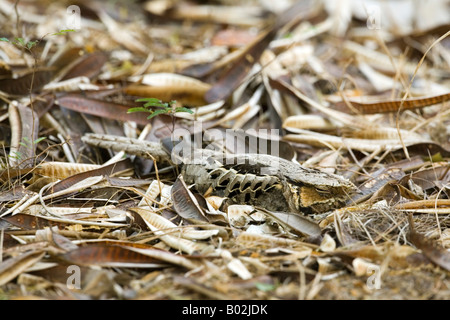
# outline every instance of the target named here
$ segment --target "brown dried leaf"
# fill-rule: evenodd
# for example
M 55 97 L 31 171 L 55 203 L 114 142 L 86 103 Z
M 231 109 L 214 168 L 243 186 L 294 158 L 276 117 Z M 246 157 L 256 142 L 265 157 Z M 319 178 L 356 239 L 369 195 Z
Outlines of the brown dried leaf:
M 448 271 L 450 271 L 450 252 L 439 246 L 436 242 L 426 238 L 421 234 L 415 231 L 414 224 L 412 219 L 412 215 L 410 213 L 409 218 L 410 229 L 409 236 L 410 240 L 417 248 L 421 250 L 424 255 L 431 261 L 435 264 Z
M 176 212 L 184 219 L 191 222 L 195 221 L 200 222 L 208 222 L 208 220 L 205 216 L 196 199 L 185 183 L 182 175 L 179 175 L 172 187 L 171 192 L 172 199 Z
M 45 94 L 35 98 L 32 105 L 33 109 L 33 110 L 37 115 L 40 119 L 46 112 L 50 110 L 53 105 L 55 100 L 55 96 L 52 94 Z
M 378 172 L 373 174 L 373 178 L 367 181 L 358 187 L 360 192 L 351 198 L 348 202 L 350 204 L 355 203 L 359 203 L 367 199 L 376 192 L 391 182 L 396 182 L 400 180 L 404 176 L 404 172 L 400 169 L 396 168 L 389 169 L 383 169 Z
M 420 170 L 413 173 L 402 178 L 398 183 L 406 187 L 408 186 L 408 181 L 411 180 L 417 185 L 421 187 L 424 190 L 430 189 L 436 187 L 436 181 L 442 181 L 446 182 L 450 181 L 450 164 L 446 163 L 442 163 L 444 164 L 439 164 L 427 169 Z
M 172 86 L 157 86 L 139 85 L 133 84 L 123 89 L 124 93 L 128 95 L 143 97 L 153 97 L 163 101 L 168 101 L 175 100 L 181 104 L 184 105 L 200 106 L 206 104 L 204 96 L 207 91 L 202 87 L 193 88 L 189 88 L 189 90 L 182 86 L 170 85 Z
M 242 52 L 239 59 L 234 64 L 231 68 L 229 68 L 217 83 L 209 90 L 205 93 L 205 100 L 210 103 L 220 100 L 224 100 L 228 98 L 231 93 L 240 85 L 250 71 L 252 66 L 258 61 L 262 53 L 276 34 L 277 30 L 273 27 L 268 30 L 263 32 L 259 37 L 244 50 Z
M 141 125 L 145 125 L 149 123 L 149 121 L 139 113 L 127 113 L 130 106 L 94 99 L 87 98 L 80 94 L 67 94 L 57 99 L 56 104 L 62 107 L 79 112 L 115 120 L 122 121 L 133 121 Z
M 269 29 L 263 32 L 250 44 L 242 51 L 238 60 L 228 69 L 217 83 L 206 93 L 205 98 L 209 103 L 228 98 L 233 91 L 239 86 L 248 74 L 254 64 L 258 61 L 265 49 L 273 39 L 281 28 L 287 24 L 294 22 L 297 22 L 310 16 L 312 12 L 313 5 L 313 1 L 302 1 L 293 5 L 280 14 L 277 18 L 274 24 L 269 27 Z
M 5 202 L 18 200 L 23 198 L 24 196 L 33 194 L 34 193 L 30 191 L 26 189 L 25 189 L 23 185 L 17 185 L 10 189 L 2 192 L 0 194 L 0 203 Z
M 300 235 L 305 235 L 313 237 L 317 237 L 321 235 L 321 229 L 318 224 L 305 217 L 298 214 L 291 213 L 287 212 L 279 212 L 271 211 L 261 208 L 257 208 L 257 210 L 261 211 L 279 223 L 283 226 Z
M 76 174 L 62 180 L 54 185 L 48 190 L 44 194 L 44 196 L 50 194 L 55 193 L 68 188 L 73 185 L 87 178 L 97 176 L 107 176 L 115 174 L 115 173 L 127 170 L 130 168 L 130 159 L 125 159 L 109 165 L 101 167 L 97 169 L 87 171 Z
M 0 286 L 4 285 L 10 281 L 40 260 L 45 254 L 45 252 L 39 251 L 33 251 L 24 253 L 16 257 L 3 261 L 0 265 Z
M 393 112 L 408 110 L 420 108 L 444 102 L 450 100 L 450 93 L 429 97 L 417 98 L 401 100 L 402 99 L 388 101 L 384 101 L 369 103 L 363 103 L 355 101 L 348 101 L 352 108 L 348 108 L 346 103 L 344 102 L 339 103 L 334 106 L 336 110 L 351 113 L 355 113 L 354 111 L 364 114 L 371 114 Z
M 164 265 L 158 260 L 148 256 L 139 253 L 119 245 L 109 244 L 93 244 L 80 247 L 77 249 L 60 255 L 60 258 L 73 264 L 87 266 L 92 265 L 110 267 L 123 267 L 146 268 L 151 268 L 160 267 Z
M 38 92 L 46 84 L 52 79 L 54 71 L 47 69 L 39 70 L 29 73 L 16 79 L 6 79 L 0 80 L 0 90 L 12 96 L 21 96 L 29 94 L 31 85 L 33 85 L 32 92 Z
M 35 167 L 33 173 L 37 175 L 49 177 L 57 179 L 64 179 L 76 174 L 87 171 L 97 169 L 101 166 L 100 165 L 86 164 L 78 163 L 56 162 L 44 162 Z
M 106 54 L 102 52 L 97 52 L 89 54 L 83 56 L 78 59 L 64 75 L 61 79 L 61 81 L 66 80 L 72 78 L 84 76 L 91 79 L 97 76 L 101 71 L 101 69 L 106 62 L 108 58 Z
M 9 116 L 11 128 L 11 136 L 10 163 L 13 165 L 17 165 L 21 168 L 33 166 L 36 147 L 36 141 L 38 137 L 39 127 L 39 119 L 35 112 L 30 108 L 19 105 L 17 106 L 11 103 L 9 109 Z
M 17 214 L 8 216 L 0 218 L 1 219 L 8 222 L 13 225 L 25 230 L 33 230 L 42 229 L 46 227 L 51 227 L 56 226 L 61 229 L 64 229 L 67 223 L 65 223 L 49 220 L 45 218 L 23 213 L 19 213 Z

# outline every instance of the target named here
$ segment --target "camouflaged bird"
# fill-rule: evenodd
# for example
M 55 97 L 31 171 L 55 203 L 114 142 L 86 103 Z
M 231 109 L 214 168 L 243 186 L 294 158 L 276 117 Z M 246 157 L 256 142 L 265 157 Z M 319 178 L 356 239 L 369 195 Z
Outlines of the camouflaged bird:
M 204 193 L 211 188 L 216 195 L 227 197 L 237 203 L 249 204 L 276 211 L 290 211 L 299 212 L 304 214 L 325 212 L 329 210 L 343 206 L 351 193 L 357 188 L 349 181 L 340 176 L 304 167 L 297 163 L 273 156 L 262 154 L 244 154 L 224 157 L 208 157 L 184 165 L 182 172 L 185 181 L 189 184 L 193 184 L 198 192 Z

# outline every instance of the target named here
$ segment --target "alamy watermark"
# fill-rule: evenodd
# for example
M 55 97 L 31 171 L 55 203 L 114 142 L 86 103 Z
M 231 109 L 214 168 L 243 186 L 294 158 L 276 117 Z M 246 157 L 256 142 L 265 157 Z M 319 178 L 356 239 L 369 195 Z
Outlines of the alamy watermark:
M 79 266 L 75 265 L 69 265 L 66 270 L 66 274 L 70 274 L 67 279 L 66 281 L 66 285 L 68 289 L 72 290 L 77 289 L 81 289 L 81 270 Z
M 367 280 L 366 279 L 366 284 L 367 288 L 372 290 L 375 289 L 377 290 L 381 288 L 381 271 L 380 266 L 374 265 L 369 265 L 367 269 L 367 273 L 369 276 Z
M 373 5 L 366 8 L 367 17 L 366 24 L 368 29 L 373 30 L 377 30 L 381 29 L 381 10 L 379 6 Z
M 65 23 L 64 29 L 69 30 L 80 30 L 81 28 L 81 11 L 79 6 L 75 5 L 71 5 L 66 8 Z

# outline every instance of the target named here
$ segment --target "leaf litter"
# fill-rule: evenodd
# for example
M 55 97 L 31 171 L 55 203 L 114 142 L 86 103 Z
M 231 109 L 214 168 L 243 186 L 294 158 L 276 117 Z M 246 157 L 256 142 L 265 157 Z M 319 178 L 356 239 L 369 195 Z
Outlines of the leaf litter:
M 78 28 L 67 28 L 66 1 L 1 1 L 0 68 L 1 175 L 0 204 L 0 297 L 11 299 L 40 298 L 57 299 L 450 299 L 450 238 L 450 166 L 450 62 L 449 13 L 443 0 L 424 5 L 408 1 L 370 2 L 370 8 L 359 1 L 244 1 L 222 0 L 211 3 L 180 1 L 107 2 L 78 0 L 82 19 Z M 188 149 L 201 157 L 220 154 L 277 152 L 280 158 L 348 178 L 359 190 L 347 196 L 344 206 L 319 212 L 282 212 L 233 200 L 232 191 L 238 190 L 243 196 L 270 191 L 276 178 L 262 179 L 264 186 L 248 182 L 255 167 L 238 167 L 250 172 L 243 176 L 235 175 L 237 190 L 221 174 L 227 193 L 219 185 L 200 193 L 183 179 L 181 160 L 187 157 L 179 148 L 194 140 Z M 153 101 L 153 118 L 143 114 L 141 101 Z M 78 266 L 80 286 L 74 286 L 69 271 Z M 232 143 L 214 138 L 231 134 Z

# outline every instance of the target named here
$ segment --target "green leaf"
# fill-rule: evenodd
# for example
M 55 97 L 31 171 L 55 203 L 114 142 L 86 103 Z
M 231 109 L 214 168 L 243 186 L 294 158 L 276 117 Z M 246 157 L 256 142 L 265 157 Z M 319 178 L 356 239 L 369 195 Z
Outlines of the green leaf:
M 20 38 L 15 38 L 16 42 L 21 45 L 24 46 L 26 45 L 25 40 L 23 38 L 19 37 Z
M 156 98 L 139 98 L 141 99 L 137 99 L 136 102 L 147 102 L 143 105 L 146 107 L 157 107 L 166 108 L 168 105 L 160 100 Z
M 162 101 L 156 98 L 140 98 L 134 101 L 139 102 L 146 102 L 157 103 L 161 103 Z
M 165 103 L 155 103 L 149 102 L 145 104 L 144 103 L 144 107 L 155 107 L 164 108 L 168 108 L 168 105 Z
M 51 34 L 54 35 L 64 35 L 69 32 L 76 32 L 76 30 L 74 29 L 64 29 L 66 30 L 61 30 L 58 32 Z
M 8 38 L 2 37 L 1 36 L 0 41 L 6 42 L 10 42 L 10 40 Z
M 265 292 L 274 290 L 277 287 L 273 284 L 269 284 L 260 282 L 257 282 L 255 285 L 257 289 Z
M 160 114 L 167 114 L 168 112 L 168 110 L 164 109 L 160 109 L 153 111 L 147 118 L 147 119 L 151 119 L 156 116 Z
M 439 162 L 444 161 L 444 159 L 440 152 L 437 153 L 431 156 L 431 161 L 434 162 Z
M 194 112 L 188 108 L 184 107 L 179 107 L 175 109 L 175 112 L 186 112 L 190 114 L 193 114 Z
M 37 144 L 42 141 L 46 139 L 46 137 L 41 137 L 37 139 L 32 143 Z
M 148 109 L 143 107 L 132 107 L 134 108 L 129 108 L 127 113 L 143 112 L 150 112 L 152 111 Z
M 12 156 L 11 154 L 7 156 L 13 159 L 20 160 L 22 158 L 22 154 L 19 152 L 13 152 Z
M 33 47 L 37 44 L 37 41 L 29 41 L 26 45 L 27 49 L 31 49 Z

